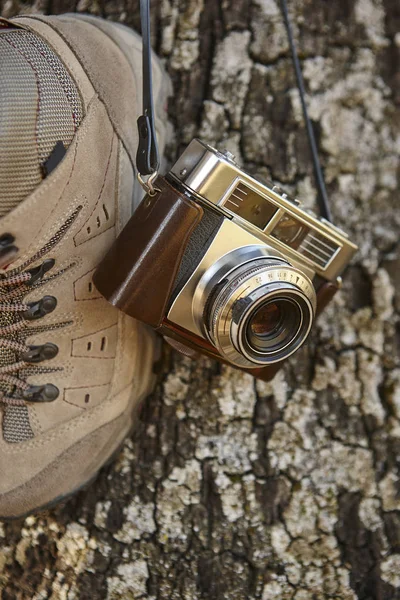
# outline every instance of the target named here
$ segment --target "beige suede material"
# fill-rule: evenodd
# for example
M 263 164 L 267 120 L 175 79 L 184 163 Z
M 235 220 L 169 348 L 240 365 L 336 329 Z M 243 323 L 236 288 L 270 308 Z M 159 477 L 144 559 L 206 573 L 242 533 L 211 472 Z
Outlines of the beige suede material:
M 138 140 L 136 123 L 142 103 L 141 92 L 142 81 L 141 64 L 142 41 L 138 34 L 119 24 L 114 25 L 108 21 L 88 15 L 73 15 L 68 14 L 57 17 L 47 17 L 40 15 L 18 17 L 12 21 L 28 28 L 45 38 L 60 56 L 79 85 L 85 103 L 90 99 L 90 88 L 94 88 L 105 105 L 114 127 L 124 144 L 133 165 L 135 161 Z M 172 134 L 169 127 L 166 110 L 167 100 L 172 94 L 172 87 L 169 78 L 165 76 L 160 60 L 153 53 L 153 82 L 156 117 L 156 129 L 160 149 L 164 148 L 168 137 Z M 81 73 L 82 67 L 85 71 L 87 82 L 81 82 Z M 80 61 L 73 60 L 71 48 Z
M 110 119 L 118 135 L 122 139 L 133 162 L 135 158 L 137 147 L 137 138 L 136 122 L 140 108 L 138 104 L 141 94 L 141 86 L 140 67 L 134 73 L 125 55 L 113 40 L 97 27 L 88 22 L 67 16 L 60 17 L 37 17 L 33 18 L 49 24 L 59 33 L 74 51 L 106 108 Z M 141 46 L 139 40 L 137 46 L 139 59 Z M 33 19 L 29 19 L 30 27 L 34 28 Z M 22 24 L 25 19 L 23 18 L 17 21 Z
M 62 38 L 54 31 L 50 25 L 45 22 L 32 17 L 22 17 L 11 20 L 13 24 L 18 24 L 40 35 L 61 59 L 75 81 L 79 90 L 84 108 L 86 113 L 89 102 L 93 98 L 95 91 L 87 75 L 71 49 L 67 46 Z
M 129 429 L 131 422 L 131 416 L 122 415 L 118 418 L 89 434 L 67 450 L 37 475 L 21 486 L 6 495 L 0 495 L 0 514 L 4 518 L 11 518 L 23 515 L 31 510 L 32 506 L 41 507 L 55 500 L 54 489 L 58 491 L 58 498 L 65 496 L 78 489 L 83 483 L 93 478 L 98 470 L 109 458 L 122 442 Z M 75 467 L 79 463 L 79 470 Z
M 26 343 L 37 345 L 50 341 L 59 347 L 58 356 L 42 365 L 59 369 L 53 373 L 31 375 L 27 380 L 31 384 L 52 383 L 60 389 L 60 395 L 54 402 L 29 404 L 30 421 L 36 437 L 26 442 L 9 444 L 0 438 L 0 518 L 29 511 L 77 488 L 90 478 L 120 443 L 129 428 L 132 412 L 154 384 L 152 366 L 156 344 L 154 335 L 141 324 L 120 313 L 99 295 L 92 282 L 93 271 L 131 214 L 135 180 L 131 159 L 136 149 L 136 119 L 139 113 L 139 90 L 130 64 L 114 42 L 93 25 L 70 18 L 27 18 L 17 20 L 47 39 L 74 76 L 85 102 L 86 115 L 62 162 L 25 201 L 1 220 L 1 231 L 12 233 L 21 252 L 12 267 L 21 265 L 43 247 L 70 218 L 70 223 L 66 233 L 45 257 L 55 258 L 55 264 L 42 285 L 25 296 L 24 301 L 40 300 L 45 294 L 57 297 L 57 307 L 53 312 L 28 326 L 66 324 L 60 328 L 30 335 Z M 163 73 L 159 69 L 157 85 L 160 95 L 166 98 L 170 86 L 162 87 Z M 68 44 L 54 31 L 59 29 Z M 160 121 L 157 126 L 163 131 L 164 127 Z M 140 59 L 135 69 L 140 72 Z M 31 266 L 42 263 L 42 258 Z
M 134 365 L 137 378 L 132 389 L 131 384 L 116 396 L 108 398 L 105 402 L 90 410 L 82 412 L 80 416 L 61 425 L 23 444 L 8 444 L 0 443 L 0 504 L 6 502 L 9 493 L 29 481 L 47 467 L 56 461 L 66 450 L 101 427 L 124 414 L 123 422 L 130 418 L 132 412 L 148 393 L 154 383 L 154 376 L 151 371 L 151 366 L 154 356 L 154 340 L 146 336 L 145 340 L 140 340 L 141 352 Z M 86 481 L 85 472 L 81 472 L 81 468 L 86 468 L 83 460 L 74 463 L 74 481 L 70 483 L 65 476 L 65 487 L 71 492 L 76 486 L 76 479 L 82 483 Z M 45 504 L 47 500 L 40 497 L 40 502 L 31 503 L 31 508 Z M 60 492 L 50 480 L 49 485 L 53 486 L 53 497 L 59 496 Z M 112 446 L 111 451 L 115 450 L 119 443 L 118 439 Z M 0 511 L 0 517 L 7 516 Z
M 142 60 L 142 44 L 141 37 L 122 24 L 116 24 L 116 27 L 110 28 L 108 22 L 91 15 L 80 14 L 79 18 L 97 27 L 112 39 L 117 46 L 121 49 L 130 64 L 132 68 Z M 160 78 L 159 73 L 162 68 L 160 60 L 153 52 L 153 83 L 154 89 L 155 111 L 158 117 L 156 123 L 156 132 L 160 147 L 164 147 L 167 134 L 166 105 L 166 97 L 172 96 L 172 86 L 170 80 L 165 78 Z M 136 76 L 136 82 L 141 90 L 142 82 L 142 75 L 141 70 L 135 70 Z M 162 94 L 161 87 L 165 88 Z

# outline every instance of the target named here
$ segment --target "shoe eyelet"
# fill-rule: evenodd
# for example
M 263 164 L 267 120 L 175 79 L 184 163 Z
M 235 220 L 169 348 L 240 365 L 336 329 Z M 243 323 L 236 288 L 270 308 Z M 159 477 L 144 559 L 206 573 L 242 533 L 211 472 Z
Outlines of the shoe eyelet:
M 11 263 L 17 254 L 19 249 L 12 243 L 16 240 L 13 235 L 9 233 L 5 233 L 0 236 L 0 268 L 6 265 Z
M 57 305 L 57 299 L 52 296 L 44 296 L 40 301 L 34 302 L 28 304 L 29 308 L 28 310 L 22 313 L 23 318 L 27 320 L 35 320 L 41 318 L 50 313 L 53 312 Z
M 33 346 L 35 345 L 29 346 L 29 350 L 21 355 L 21 359 L 25 362 L 30 363 L 38 363 L 46 360 L 50 360 L 54 358 L 58 353 L 58 348 L 55 344 L 51 343 L 46 343 L 42 345 Z
M 5 233 L 0 236 L 0 247 L 3 248 L 12 245 L 15 240 L 15 238 L 12 234 L 8 233 Z
M 27 272 L 31 274 L 31 279 L 25 285 L 31 286 L 42 279 L 47 272 L 52 269 L 55 263 L 55 259 L 46 259 L 42 264 L 34 268 L 27 270 Z
M 46 384 L 42 385 L 31 385 L 28 389 L 23 391 L 23 399 L 29 402 L 51 402 L 55 400 L 59 395 L 59 389 L 55 385 L 51 384 Z

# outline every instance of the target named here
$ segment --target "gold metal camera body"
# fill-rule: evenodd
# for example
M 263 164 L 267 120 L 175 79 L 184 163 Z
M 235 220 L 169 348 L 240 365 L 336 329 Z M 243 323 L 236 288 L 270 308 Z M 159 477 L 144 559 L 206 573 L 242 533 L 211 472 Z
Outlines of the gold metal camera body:
M 316 316 L 339 287 L 340 276 L 357 249 L 344 232 L 302 207 L 301 203 L 275 186 L 261 183 L 242 170 L 229 152 L 220 152 L 196 139 L 189 145 L 166 176 L 156 181 L 156 195 L 146 196 L 96 273 L 95 282 L 100 291 L 114 304 L 129 314 L 147 323 L 180 345 L 188 346 L 269 380 L 282 362 L 300 347 L 305 340 Z

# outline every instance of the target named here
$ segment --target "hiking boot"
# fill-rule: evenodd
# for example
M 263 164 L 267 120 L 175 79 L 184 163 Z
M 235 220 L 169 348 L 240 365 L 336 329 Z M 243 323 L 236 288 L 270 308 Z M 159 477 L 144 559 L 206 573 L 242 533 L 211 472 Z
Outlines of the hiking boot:
M 100 296 L 92 282 L 92 274 L 141 198 L 134 171 L 137 143 L 136 120 L 141 111 L 141 38 L 126 27 L 89 16 L 65 15 L 58 17 L 29 16 L 0 21 L 0 260 L 0 415 L 0 519 L 21 516 L 65 498 L 91 480 L 103 464 L 114 454 L 134 424 L 136 409 L 154 385 L 153 363 L 158 346 L 154 336 L 141 324 L 117 311 Z M 158 139 L 162 153 L 167 133 L 165 107 L 171 84 L 157 59 L 153 59 Z

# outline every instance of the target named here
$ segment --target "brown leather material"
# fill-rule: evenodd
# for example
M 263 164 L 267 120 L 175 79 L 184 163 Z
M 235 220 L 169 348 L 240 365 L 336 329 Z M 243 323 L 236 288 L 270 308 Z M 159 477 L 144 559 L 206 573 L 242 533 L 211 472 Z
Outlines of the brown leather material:
M 231 364 L 221 358 L 216 348 L 206 340 L 187 331 L 172 323 L 165 319 L 157 331 L 166 337 L 175 340 L 178 344 L 171 344 L 179 351 L 188 356 L 189 352 L 179 350 L 178 343 L 193 351 L 197 351 L 202 354 L 226 364 Z M 317 293 L 317 304 L 316 317 L 320 314 L 331 300 L 339 288 L 335 283 L 327 282 L 322 285 Z M 253 369 L 241 369 L 257 378 L 266 381 L 271 381 L 279 370 L 281 369 L 285 361 L 280 362 L 264 367 Z
M 330 302 L 333 298 L 337 291 L 340 289 L 338 285 L 332 282 L 325 282 L 320 288 L 317 293 L 317 302 L 316 317 L 318 317 L 325 308 Z
M 97 269 L 94 278 L 94 283 L 101 294 L 112 304 L 127 314 L 156 328 L 160 326 L 166 312 L 166 308 L 179 267 L 191 233 L 203 216 L 203 208 L 173 188 L 162 176 L 155 181 L 155 187 L 159 190 L 155 196 L 146 196 L 117 239 Z
M 209 342 L 205 339 L 196 335 L 191 332 L 180 327 L 176 324 L 169 321 L 165 318 L 159 327 L 156 331 L 165 337 L 169 338 L 168 342 L 172 346 L 170 340 L 174 340 L 185 346 L 189 349 L 191 349 L 224 363 L 231 364 L 222 359 L 216 348 Z M 179 351 L 176 344 L 175 348 Z

